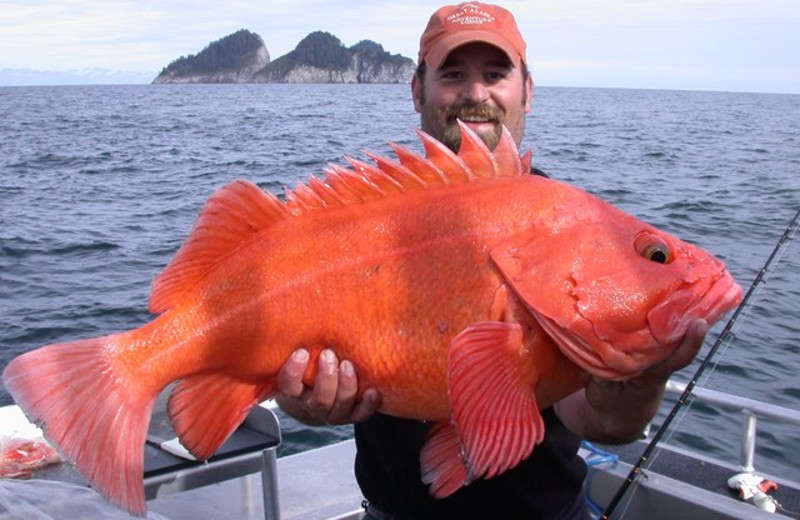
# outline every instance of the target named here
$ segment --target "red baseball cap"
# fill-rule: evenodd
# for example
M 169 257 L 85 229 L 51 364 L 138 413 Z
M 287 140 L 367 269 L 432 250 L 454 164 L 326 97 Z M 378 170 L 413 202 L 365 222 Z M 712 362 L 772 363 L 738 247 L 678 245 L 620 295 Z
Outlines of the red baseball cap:
M 466 2 L 456 5 L 448 5 L 439 9 L 432 15 L 426 28 L 421 37 L 418 64 L 424 62 L 433 69 L 438 69 L 453 49 L 470 42 L 484 42 L 496 46 L 505 52 L 515 67 L 519 67 L 521 62 L 526 63 L 526 44 L 518 29 L 513 15 L 507 10 L 499 6 L 477 2 Z

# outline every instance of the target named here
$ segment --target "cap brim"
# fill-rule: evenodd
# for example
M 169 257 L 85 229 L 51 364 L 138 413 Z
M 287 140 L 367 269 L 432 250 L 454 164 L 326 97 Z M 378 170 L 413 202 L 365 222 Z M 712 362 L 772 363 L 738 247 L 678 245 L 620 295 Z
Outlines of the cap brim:
M 476 30 L 474 31 L 460 31 L 443 37 L 433 45 L 424 58 L 425 64 L 434 70 L 440 68 L 450 53 L 457 48 L 468 43 L 481 42 L 490 44 L 502 50 L 508 57 L 515 68 L 519 68 L 522 59 L 518 52 L 509 44 L 507 40 L 493 32 Z

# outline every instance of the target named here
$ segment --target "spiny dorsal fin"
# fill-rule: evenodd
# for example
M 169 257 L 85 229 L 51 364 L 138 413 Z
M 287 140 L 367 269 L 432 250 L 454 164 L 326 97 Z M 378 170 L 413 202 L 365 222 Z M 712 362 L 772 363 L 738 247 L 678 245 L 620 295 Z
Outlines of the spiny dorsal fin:
M 524 173 L 531 172 L 532 168 L 532 150 L 529 149 L 520 159 L 521 161 L 522 172 Z
M 181 296 L 222 259 L 277 221 L 282 219 L 393 196 L 431 186 L 468 183 L 478 179 L 519 176 L 529 171 L 530 154 L 521 160 L 515 143 L 507 129 L 503 128 L 501 138 L 493 154 L 473 131 L 460 121 L 461 149 L 457 155 L 424 132 L 418 131 L 426 153 L 426 158 L 402 146 L 393 144 L 398 161 L 365 152 L 377 165 L 373 165 L 351 158 L 345 158 L 353 169 L 332 165 L 325 170 L 324 182 L 312 176 L 306 184 L 300 184 L 293 190 L 285 190 L 285 204 L 248 181 L 235 181 L 216 192 L 203 209 L 191 234 L 170 263 L 154 282 L 149 307 L 152 312 L 160 313 L 174 306 Z
M 530 171 L 530 164 L 525 170 L 520 159 L 517 148 L 511 136 L 506 127 L 502 128 L 504 136 L 507 134 L 507 138 L 500 140 L 494 150 L 492 155 L 497 174 L 504 176 L 518 176 Z
M 421 179 L 428 185 L 443 184 L 449 184 L 447 176 L 442 171 L 435 163 L 396 143 L 392 143 L 391 146 L 401 164 L 411 171 Z
M 481 178 L 492 178 L 498 176 L 498 170 L 496 161 L 492 154 L 484 142 L 462 122 L 459 119 L 458 123 L 461 129 L 461 140 L 458 154 L 476 175 Z M 501 142 L 505 136 L 505 131 L 501 137 Z
M 370 179 L 377 188 L 387 195 L 394 193 L 400 193 L 404 191 L 403 185 L 378 167 L 368 163 L 346 156 L 345 159 L 353 168 L 363 176 Z
M 439 167 L 440 170 L 454 183 L 468 182 L 476 178 L 461 158 L 456 155 L 448 148 L 438 140 L 426 133 L 419 130 L 417 132 L 422 142 L 425 149 L 427 158 Z

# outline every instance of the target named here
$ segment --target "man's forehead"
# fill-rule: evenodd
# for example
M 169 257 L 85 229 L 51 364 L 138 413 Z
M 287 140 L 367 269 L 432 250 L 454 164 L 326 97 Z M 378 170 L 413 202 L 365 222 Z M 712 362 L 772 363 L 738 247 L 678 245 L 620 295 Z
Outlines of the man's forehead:
M 500 48 L 485 42 L 468 42 L 452 50 L 447 56 L 440 67 L 440 69 L 456 66 L 462 66 L 468 63 L 475 61 L 482 65 L 505 68 L 513 68 L 513 63 L 506 53 Z

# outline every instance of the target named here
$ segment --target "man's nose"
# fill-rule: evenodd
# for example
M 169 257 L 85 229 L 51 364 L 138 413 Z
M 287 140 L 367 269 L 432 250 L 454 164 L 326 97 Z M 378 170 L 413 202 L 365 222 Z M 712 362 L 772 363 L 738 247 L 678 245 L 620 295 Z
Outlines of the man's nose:
M 479 79 L 472 79 L 465 82 L 462 92 L 462 97 L 467 101 L 477 104 L 487 101 L 489 97 L 489 92 L 485 83 Z

